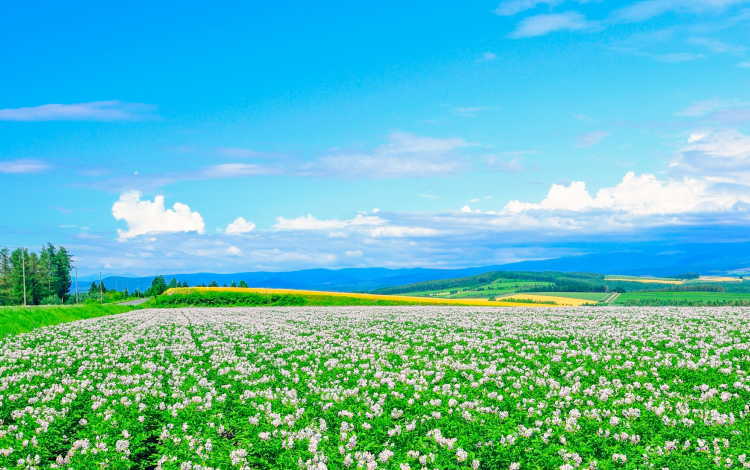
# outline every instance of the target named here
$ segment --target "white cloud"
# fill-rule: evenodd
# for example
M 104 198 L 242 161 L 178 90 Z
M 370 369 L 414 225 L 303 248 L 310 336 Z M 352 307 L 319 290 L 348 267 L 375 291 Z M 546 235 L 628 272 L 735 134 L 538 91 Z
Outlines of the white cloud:
M 687 42 L 704 48 L 712 52 L 722 54 L 720 53 L 738 54 L 744 51 L 744 47 L 731 44 L 725 42 L 714 38 L 698 37 L 690 37 Z
M 301 217 L 289 219 L 282 217 L 278 217 L 274 229 L 280 231 L 330 231 L 329 238 L 346 238 L 350 232 L 375 238 L 429 237 L 439 234 L 439 230 L 423 227 L 391 224 L 386 220 L 378 216 L 361 213 L 350 219 L 332 219 L 324 220 L 318 219 L 310 214 Z
M 438 235 L 441 233 L 439 230 L 425 227 L 418 227 L 392 225 L 388 226 L 383 226 L 372 228 L 367 232 L 371 237 L 378 238 L 391 238 L 414 237 L 430 237 Z
M 247 233 L 253 231 L 257 226 L 253 223 L 248 221 L 242 217 L 237 217 L 232 223 L 228 224 L 225 229 L 225 233 L 231 235 L 235 235 Z
M 388 143 L 377 148 L 370 153 L 337 154 L 324 157 L 302 169 L 304 173 L 357 177 L 386 178 L 423 176 L 456 172 L 460 165 L 453 153 L 455 150 L 471 145 L 459 138 L 436 138 L 419 136 L 402 132 L 395 132 L 390 134 Z
M 676 113 L 677 116 L 695 118 L 704 118 L 702 120 L 718 122 L 722 124 L 728 125 L 750 121 L 750 102 L 735 100 L 712 99 L 697 102 L 682 110 Z
M 566 185 L 553 184 L 544 200 L 538 203 L 511 201 L 504 207 L 504 213 L 517 214 L 530 211 L 561 211 L 572 212 L 605 211 L 620 213 L 632 216 L 680 214 L 695 212 L 710 212 L 731 210 L 736 203 L 749 201 L 745 196 L 714 191 L 709 182 L 698 178 L 690 178 L 662 180 L 651 174 L 638 175 L 629 171 L 618 185 L 601 189 L 592 197 L 583 181 L 576 181 Z
M 652 54 L 644 54 L 658 61 L 668 63 L 680 63 L 689 62 L 706 58 L 703 54 L 692 53 L 686 52 L 678 52 L 674 53 Z
M 242 250 L 239 248 L 235 246 L 229 246 L 226 250 L 226 254 L 233 256 L 238 256 L 242 255 Z
M 257 157 L 263 155 L 262 153 L 251 150 L 250 149 L 233 147 L 221 147 L 217 149 L 218 153 L 222 155 L 234 158 L 246 158 Z
M 564 0 L 505 0 L 499 4 L 494 13 L 501 16 L 511 16 L 536 7 L 540 5 L 556 5 L 562 2 Z
M 750 68 L 750 61 L 744 61 L 746 62 L 742 62 L 738 63 L 738 67 L 743 68 Z
M 501 171 L 510 172 L 518 172 L 524 169 L 522 158 L 517 156 L 509 158 L 496 155 L 488 155 L 483 158 L 489 168 Z
M 487 52 L 482 53 L 478 59 L 477 58 L 477 62 L 488 62 L 493 61 L 498 57 L 495 53 L 487 51 Z
M 524 38 L 540 36 L 559 31 L 580 31 L 594 28 L 596 25 L 586 20 L 584 16 L 576 12 L 565 12 L 567 13 L 547 14 L 542 14 L 528 17 L 522 20 L 514 31 L 510 35 L 511 38 Z
M 750 0 L 643 0 L 619 9 L 614 12 L 612 16 L 612 21 L 619 22 L 638 22 L 645 21 L 670 12 L 697 14 L 719 13 L 732 6 L 746 3 Z
M 725 108 L 730 103 L 724 100 L 716 99 L 709 100 L 705 100 L 696 102 L 684 109 L 676 113 L 677 116 L 688 117 L 699 117 L 704 116 L 719 109 Z
M 733 183 L 750 186 L 750 136 L 735 130 L 723 130 L 719 131 L 700 131 L 692 133 L 688 139 L 688 143 L 670 165 L 671 171 L 699 176 L 715 182 Z
M 16 160 L 0 161 L 0 173 L 11 174 L 38 173 L 46 170 L 50 168 L 50 165 L 42 161 L 29 159 L 20 159 Z
M 344 220 L 336 219 L 320 220 L 309 214 L 308 215 L 289 219 L 282 217 L 277 217 L 277 222 L 273 227 L 277 230 L 335 230 L 350 227 L 373 226 L 386 224 L 385 220 L 377 216 L 362 214 L 358 214 L 352 219 Z
M 345 253 L 346 256 L 351 257 L 359 257 L 363 256 L 363 251 L 361 250 L 346 250 Z
M 226 178 L 246 176 L 264 175 L 274 173 L 275 170 L 266 166 L 253 164 L 239 163 L 225 163 L 205 168 L 198 176 L 208 178 Z
M 127 121 L 139 120 L 153 118 L 154 106 L 140 103 L 130 103 L 114 100 L 109 101 L 103 101 L 69 104 L 48 104 L 31 107 L 12 108 L 0 109 L 0 121 Z
M 454 108 L 454 112 L 459 115 L 465 117 L 476 117 L 477 114 L 483 111 L 490 109 L 489 107 L 483 106 L 467 106 L 463 107 L 458 107 Z
M 183 232 L 204 232 L 204 222 L 199 212 L 193 211 L 185 204 L 177 202 L 169 209 L 165 208 L 164 195 L 157 195 L 153 201 L 141 200 L 141 193 L 137 191 L 129 191 L 121 194 L 119 200 L 112 205 L 112 213 L 115 219 L 125 221 L 128 227 L 127 231 L 118 229 L 118 234 L 121 241 L 142 235 L 149 234 Z
M 600 131 L 593 131 L 585 134 L 579 137 L 577 141 L 577 146 L 583 148 L 591 147 L 598 144 L 608 137 L 610 133 L 606 131 L 598 130 Z

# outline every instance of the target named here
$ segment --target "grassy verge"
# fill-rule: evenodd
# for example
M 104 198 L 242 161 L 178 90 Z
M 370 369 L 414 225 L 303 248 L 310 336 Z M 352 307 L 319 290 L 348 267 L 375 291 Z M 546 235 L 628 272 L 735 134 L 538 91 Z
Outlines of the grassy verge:
M 133 309 L 133 307 L 116 305 L 84 304 L 83 305 L 63 306 L 6 307 L 0 308 L 0 338 L 9 335 L 26 332 L 35 328 L 84 319 L 97 317 L 126 312 Z

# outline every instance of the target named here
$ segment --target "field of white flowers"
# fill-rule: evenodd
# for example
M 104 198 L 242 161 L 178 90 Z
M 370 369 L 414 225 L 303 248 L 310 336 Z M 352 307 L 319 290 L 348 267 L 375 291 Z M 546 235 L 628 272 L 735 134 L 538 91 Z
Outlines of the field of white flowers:
M 291 308 L 148 310 L 55 326 L 0 340 L 0 468 L 328 469 L 663 469 L 750 468 L 750 309 L 647 308 L 495 309 L 440 307 Z

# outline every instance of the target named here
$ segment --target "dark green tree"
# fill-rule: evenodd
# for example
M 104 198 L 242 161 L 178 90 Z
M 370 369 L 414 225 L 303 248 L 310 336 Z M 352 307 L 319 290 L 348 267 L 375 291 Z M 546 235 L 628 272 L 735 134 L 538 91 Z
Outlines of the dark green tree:
M 11 268 L 10 251 L 6 248 L 0 249 L 0 305 L 7 305 L 12 304 L 12 299 Z
M 152 281 L 151 287 L 147 290 L 146 295 L 149 296 L 155 296 L 160 295 L 168 289 L 167 284 L 163 276 L 160 275 L 155 277 Z
M 219 287 L 218 283 L 214 280 L 215 281 L 211 281 L 208 287 Z
M 168 288 L 174 288 L 179 287 L 178 282 L 175 278 L 172 278 L 168 285 Z
M 243 280 L 242 279 L 239 283 L 239 287 L 244 288 L 248 288 L 248 284 Z
M 52 262 L 53 293 L 63 301 L 67 300 L 72 283 L 71 274 L 72 264 L 71 256 L 64 247 L 59 247 L 55 253 Z M 55 250 L 50 243 L 48 250 Z

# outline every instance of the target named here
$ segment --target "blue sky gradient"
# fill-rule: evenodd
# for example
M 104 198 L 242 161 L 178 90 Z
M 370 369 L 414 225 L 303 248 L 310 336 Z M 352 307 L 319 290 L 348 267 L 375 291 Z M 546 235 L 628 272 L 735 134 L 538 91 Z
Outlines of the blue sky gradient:
M 105 5 L 100 2 L 7 2 L 0 22 L 0 60 L 5 66 L 0 82 L 0 197 L 4 201 L 0 245 L 36 247 L 47 241 L 71 247 L 81 271 L 140 275 L 159 272 L 281 270 L 312 267 L 387 266 L 463 267 L 592 252 L 600 238 L 659 240 L 676 229 L 715 226 L 731 228 L 732 239 L 747 226 L 750 203 L 750 120 L 750 0 L 661 0 L 623 1 L 505 0 L 458 5 L 454 2 L 326 2 L 322 4 L 237 2 L 130 2 L 126 5 Z

